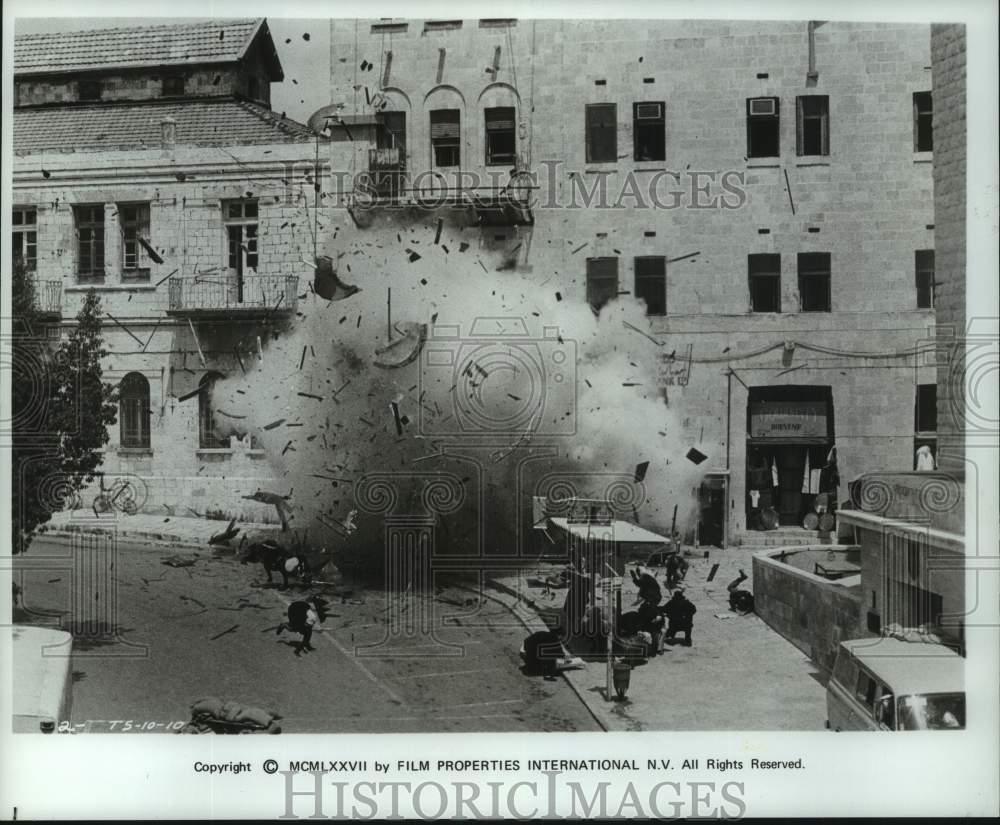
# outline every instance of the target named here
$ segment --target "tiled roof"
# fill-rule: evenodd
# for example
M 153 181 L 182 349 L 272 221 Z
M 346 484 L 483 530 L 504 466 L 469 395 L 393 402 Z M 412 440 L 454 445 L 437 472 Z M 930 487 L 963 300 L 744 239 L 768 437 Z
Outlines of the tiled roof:
M 176 143 L 192 145 L 231 145 L 303 142 L 314 140 L 316 136 L 304 125 L 279 115 L 261 105 L 235 98 L 217 98 L 145 104 L 101 104 L 15 109 L 13 116 L 13 147 L 16 155 L 48 151 L 96 151 L 123 148 L 161 148 L 161 120 L 170 115 L 176 122 Z
M 115 68 L 134 68 L 185 65 L 204 63 L 235 62 L 245 55 L 261 27 L 267 28 L 264 19 L 246 20 L 201 21 L 194 23 L 22 35 L 15 37 L 14 56 L 15 74 L 30 74 L 87 71 Z

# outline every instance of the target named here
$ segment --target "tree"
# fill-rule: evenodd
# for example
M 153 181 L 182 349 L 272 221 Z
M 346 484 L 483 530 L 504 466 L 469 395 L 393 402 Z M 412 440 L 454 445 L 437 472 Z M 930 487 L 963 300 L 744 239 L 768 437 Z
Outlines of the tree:
M 103 459 L 102 448 L 111 440 L 106 426 L 115 424 L 117 419 L 117 388 L 104 382 L 101 360 L 107 353 L 103 346 L 100 299 L 95 291 L 90 289 L 76 318 L 76 324 L 69 336 L 61 341 L 52 369 L 49 425 L 59 435 L 62 470 L 74 492 L 93 481 Z
M 103 382 L 100 360 L 105 353 L 101 336 L 100 301 L 93 289 L 88 293 L 71 334 L 54 349 L 44 334 L 44 325 L 38 313 L 32 276 L 15 260 L 12 282 L 13 334 L 11 345 L 11 386 L 12 412 L 11 441 L 13 553 L 26 552 L 36 528 L 48 521 L 74 493 L 93 480 L 103 458 L 100 449 L 110 440 L 106 425 L 116 423 L 116 390 Z

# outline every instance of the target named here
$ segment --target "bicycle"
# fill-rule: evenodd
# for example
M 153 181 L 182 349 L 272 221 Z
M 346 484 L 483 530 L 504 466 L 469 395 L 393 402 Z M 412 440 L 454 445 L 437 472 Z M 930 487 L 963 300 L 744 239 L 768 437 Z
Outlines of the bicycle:
M 93 504 L 93 509 L 96 515 L 116 509 L 127 515 L 133 515 L 138 512 L 139 507 L 137 503 L 140 493 L 139 489 L 129 478 L 122 476 L 117 477 L 110 487 L 105 486 L 106 475 L 100 472 L 99 476 L 100 494 L 95 497 Z

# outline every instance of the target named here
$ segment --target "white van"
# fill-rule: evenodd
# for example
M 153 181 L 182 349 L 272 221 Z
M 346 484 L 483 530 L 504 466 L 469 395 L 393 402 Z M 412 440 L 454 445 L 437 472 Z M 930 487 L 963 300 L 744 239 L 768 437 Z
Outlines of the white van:
M 13 733 L 51 733 L 59 730 L 61 722 L 69 723 L 72 699 L 72 673 L 71 668 L 72 634 L 60 630 L 23 625 L 14 625 L 12 653 L 13 677 Z
M 965 729 L 964 659 L 956 652 L 942 645 L 907 642 L 892 638 L 865 638 L 842 642 L 827 688 L 828 728 L 837 731 L 864 730 L 936 730 Z

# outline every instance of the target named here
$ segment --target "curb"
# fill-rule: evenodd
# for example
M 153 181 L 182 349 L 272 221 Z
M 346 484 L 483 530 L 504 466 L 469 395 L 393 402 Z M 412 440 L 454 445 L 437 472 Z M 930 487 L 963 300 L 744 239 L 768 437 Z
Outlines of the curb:
M 508 586 L 494 579 L 486 579 L 486 585 L 515 600 L 515 606 L 508 603 L 505 599 L 489 594 L 484 591 L 479 594 L 504 606 L 516 617 L 529 632 L 549 629 L 538 615 L 534 607 L 534 603 L 520 597 Z M 611 730 L 592 708 L 588 700 L 570 677 L 570 671 L 562 671 L 560 674 L 572 690 L 602 731 L 607 732 Z M 516 606 L 521 606 L 530 612 L 533 617 L 534 628 L 516 611 Z

